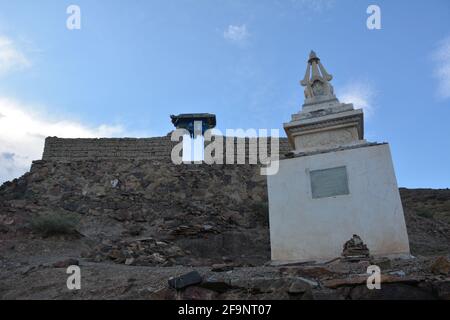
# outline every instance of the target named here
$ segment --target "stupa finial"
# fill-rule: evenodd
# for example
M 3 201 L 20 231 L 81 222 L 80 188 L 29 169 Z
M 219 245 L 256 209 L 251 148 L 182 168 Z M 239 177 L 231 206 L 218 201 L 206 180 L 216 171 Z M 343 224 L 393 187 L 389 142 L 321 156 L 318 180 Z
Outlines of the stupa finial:
M 332 85 L 328 82 L 332 80 L 332 75 L 328 73 L 322 64 L 315 52 L 311 50 L 307 64 L 307 68 L 303 80 L 299 83 L 305 87 L 305 99 L 313 99 L 317 97 L 325 98 L 327 97 L 336 99 L 335 98 Z

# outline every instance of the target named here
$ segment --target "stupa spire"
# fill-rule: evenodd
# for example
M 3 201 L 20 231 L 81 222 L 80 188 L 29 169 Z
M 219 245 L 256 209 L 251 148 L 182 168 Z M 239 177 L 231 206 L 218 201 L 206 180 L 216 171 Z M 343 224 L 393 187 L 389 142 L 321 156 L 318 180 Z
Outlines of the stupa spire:
M 307 64 L 307 68 L 303 80 L 299 83 L 305 87 L 305 96 L 306 100 L 305 103 L 311 102 L 316 99 L 320 100 L 327 99 L 336 99 L 334 95 L 334 91 L 332 85 L 328 82 L 333 79 L 332 75 L 328 73 L 318 57 L 314 51 L 310 51 L 309 58 Z

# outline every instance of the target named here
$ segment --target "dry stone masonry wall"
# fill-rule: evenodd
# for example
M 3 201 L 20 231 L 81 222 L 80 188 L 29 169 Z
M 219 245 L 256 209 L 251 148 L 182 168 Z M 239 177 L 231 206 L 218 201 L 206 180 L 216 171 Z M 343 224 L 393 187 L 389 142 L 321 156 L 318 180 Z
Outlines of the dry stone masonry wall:
M 95 159 L 107 160 L 108 159 L 143 159 L 170 160 L 171 149 L 176 143 L 172 143 L 169 136 L 165 137 L 147 138 L 116 138 L 84 139 L 69 139 L 53 137 L 48 137 L 45 142 L 44 152 L 42 159 L 48 161 L 71 161 Z
M 60 161 L 64 162 L 86 160 L 104 160 L 125 159 L 171 161 L 171 154 L 172 148 L 179 142 L 172 142 L 169 135 L 164 137 L 142 138 L 87 138 L 73 139 L 50 137 L 46 138 L 42 160 L 51 161 Z M 280 156 L 290 151 L 290 149 L 287 138 L 280 138 L 279 143 Z M 245 148 L 246 159 L 249 154 L 249 141 L 258 143 L 257 138 L 245 138 Z M 236 154 L 238 139 L 234 138 L 234 159 L 236 159 Z M 271 153 L 271 140 L 267 138 L 267 149 L 270 156 Z M 224 158 L 226 150 L 226 139 L 223 139 L 224 145 Z

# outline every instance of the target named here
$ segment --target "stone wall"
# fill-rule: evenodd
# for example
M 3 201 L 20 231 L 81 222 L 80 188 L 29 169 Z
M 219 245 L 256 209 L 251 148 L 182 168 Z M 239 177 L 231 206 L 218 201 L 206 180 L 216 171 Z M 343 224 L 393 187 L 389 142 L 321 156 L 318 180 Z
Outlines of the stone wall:
M 46 138 L 42 160 L 66 162 L 84 160 L 100 160 L 131 159 L 146 160 L 171 161 L 171 149 L 179 142 L 172 142 L 169 135 L 164 137 L 142 138 L 86 138 L 72 139 L 52 137 Z M 279 142 L 280 150 L 280 155 L 287 153 L 290 149 L 287 138 L 280 138 Z M 246 138 L 246 148 L 245 153 L 247 157 L 249 153 L 249 141 L 255 142 L 256 138 Z M 271 154 L 270 139 L 267 139 L 267 149 L 269 154 Z M 237 147 L 236 146 L 238 139 L 234 138 L 234 154 L 236 154 Z M 226 139 L 224 139 L 224 155 L 226 148 Z
M 96 159 L 102 160 L 113 159 L 152 159 L 159 160 L 170 159 L 170 154 L 173 144 L 168 136 L 166 137 L 144 138 L 89 138 L 71 139 L 52 137 L 46 138 L 44 150 L 42 159 L 56 161 L 70 161 Z

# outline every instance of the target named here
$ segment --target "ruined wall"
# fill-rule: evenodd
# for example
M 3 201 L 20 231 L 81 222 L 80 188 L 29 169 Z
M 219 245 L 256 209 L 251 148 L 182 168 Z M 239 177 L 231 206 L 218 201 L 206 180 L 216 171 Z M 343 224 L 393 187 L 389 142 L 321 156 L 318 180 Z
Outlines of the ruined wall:
M 51 161 L 59 161 L 100 160 L 129 159 L 166 161 L 171 161 L 171 149 L 179 142 L 172 142 L 169 135 L 164 137 L 142 138 L 92 138 L 72 139 L 52 137 L 46 138 L 42 160 Z M 279 142 L 280 150 L 280 155 L 287 153 L 290 149 L 287 138 L 280 138 Z M 249 155 L 249 140 L 258 143 L 258 138 L 246 138 L 245 143 L 246 149 L 244 154 Z M 267 139 L 267 150 L 271 155 L 270 139 Z M 237 147 L 236 146 L 238 139 L 234 139 L 234 153 L 236 154 Z M 226 148 L 226 139 L 224 139 L 224 155 Z

